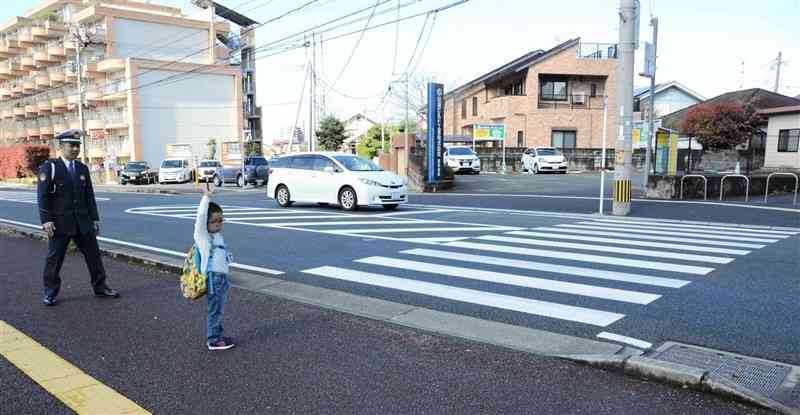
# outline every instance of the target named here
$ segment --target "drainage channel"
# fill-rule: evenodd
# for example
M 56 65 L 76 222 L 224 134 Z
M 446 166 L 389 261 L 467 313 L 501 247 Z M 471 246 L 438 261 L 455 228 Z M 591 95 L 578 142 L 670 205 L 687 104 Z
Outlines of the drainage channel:
M 706 372 L 704 378 L 723 382 L 734 385 L 741 393 L 768 398 L 800 412 L 800 367 L 778 362 L 735 354 L 702 347 L 674 342 L 666 342 L 648 356 L 649 358 L 699 369 Z

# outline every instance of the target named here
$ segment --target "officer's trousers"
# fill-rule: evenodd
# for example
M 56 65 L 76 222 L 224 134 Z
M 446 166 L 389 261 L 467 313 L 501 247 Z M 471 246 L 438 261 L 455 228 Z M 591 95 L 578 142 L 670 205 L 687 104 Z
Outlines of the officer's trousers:
M 102 291 L 106 286 L 106 274 L 101 259 L 96 234 L 92 233 L 71 235 L 56 234 L 48 242 L 48 252 L 43 275 L 44 285 L 44 295 L 54 297 L 58 295 L 61 283 L 61 279 L 59 275 L 70 240 L 74 240 L 79 249 L 83 255 L 91 277 L 91 284 L 95 292 Z

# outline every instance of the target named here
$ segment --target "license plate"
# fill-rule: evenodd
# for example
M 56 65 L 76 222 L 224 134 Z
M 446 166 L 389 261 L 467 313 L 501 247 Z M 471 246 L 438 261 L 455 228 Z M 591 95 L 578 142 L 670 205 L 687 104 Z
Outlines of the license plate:
M 401 193 L 399 192 L 392 192 L 391 194 L 391 198 L 394 200 L 399 200 L 401 196 Z

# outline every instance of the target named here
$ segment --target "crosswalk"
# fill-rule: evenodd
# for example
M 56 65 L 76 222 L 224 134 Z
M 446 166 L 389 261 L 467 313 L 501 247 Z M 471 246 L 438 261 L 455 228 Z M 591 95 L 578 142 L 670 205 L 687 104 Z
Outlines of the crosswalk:
M 12 191 L 0 190 L 0 201 L 6 201 L 19 203 L 36 204 L 38 203 L 37 198 L 37 192 L 23 190 L 17 191 Z M 95 197 L 96 201 L 108 201 L 108 198 L 100 197 Z
M 414 216 L 438 213 L 442 210 L 428 209 L 411 209 L 388 213 L 363 212 L 359 213 L 347 213 L 331 209 L 300 209 L 264 208 L 223 205 L 226 223 L 239 225 L 315 232 L 336 235 L 432 244 L 438 244 L 457 241 L 471 236 L 522 230 L 522 227 L 505 226 L 415 218 Z M 197 207 L 193 205 L 162 205 L 127 209 L 126 213 L 186 219 L 194 219 Z
M 391 255 L 369 256 L 355 259 L 349 264 L 326 265 L 303 270 L 303 274 L 346 283 L 351 287 L 376 287 L 388 289 L 400 298 L 408 298 L 407 294 L 418 294 L 430 298 L 518 313 L 535 319 L 541 317 L 547 320 L 605 328 L 669 295 L 674 295 L 700 279 L 724 277 L 724 268 L 758 250 L 788 239 L 798 237 L 798 231 L 732 226 L 716 226 L 663 221 L 637 221 L 596 218 L 470 237 L 452 241 L 444 241 L 436 246 L 403 250 Z M 630 339 L 629 344 L 646 345 L 650 343 L 603 331 L 595 334 L 600 339 Z

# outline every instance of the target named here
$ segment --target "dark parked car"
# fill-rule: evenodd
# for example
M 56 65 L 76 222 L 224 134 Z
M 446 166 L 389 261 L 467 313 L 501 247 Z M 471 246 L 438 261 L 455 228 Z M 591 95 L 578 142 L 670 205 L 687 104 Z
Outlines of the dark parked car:
M 241 188 L 246 184 L 266 184 L 268 177 L 268 161 L 262 156 L 253 156 L 245 158 L 244 174 L 242 174 L 242 170 L 240 165 L 230 166 L 224 166 L 222 173 L 222 181 L 225 183 L 234 183 Z M 218 182 L 217 185 L 220 186 L 224 184 Z
M 125 185 L 128 183 L 137 184 L 155 184 L 158 180 L 158 171 L 152 169 L 148 162 L 142 161 L 133 161 L 127 163 L 120 174 L 120 184 Z

